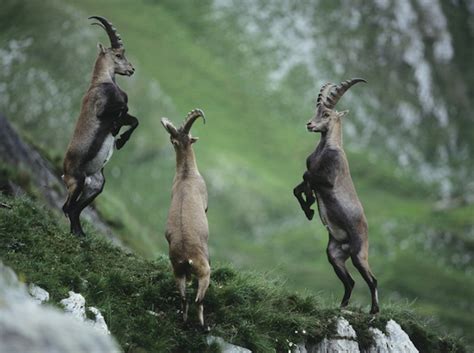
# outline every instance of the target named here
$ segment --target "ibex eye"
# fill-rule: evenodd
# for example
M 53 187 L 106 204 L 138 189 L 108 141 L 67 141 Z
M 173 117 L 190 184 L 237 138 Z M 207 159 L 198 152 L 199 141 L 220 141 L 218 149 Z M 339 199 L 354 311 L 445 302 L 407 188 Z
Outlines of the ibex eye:
M 117 54 L 114 55 L 118 58 L 121 58 L 122 56 L 122 55 L 117 53 Z

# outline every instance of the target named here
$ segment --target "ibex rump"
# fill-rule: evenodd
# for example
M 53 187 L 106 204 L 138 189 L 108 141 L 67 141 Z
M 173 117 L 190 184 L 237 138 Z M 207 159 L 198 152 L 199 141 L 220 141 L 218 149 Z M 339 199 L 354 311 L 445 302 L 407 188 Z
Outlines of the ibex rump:
M 333 110 L 338 101 L 349 88 L 359 82 L 366 82 L 362 79 L 354 79 L 345 81 L 338 85 L 328 83 L 322 87 L 318 96 L 315 116 L 307 124 L 308 132 L 321 132 L 321 139 L 316 149 L 306 160 L 307 170 L 303 176 L 303 182 L 294 188 L 294 194 L 298 200 L 306 216 L 310 221 L 315 213 L 310 207 L 316 201 L 318 205 L 320 219 L 329 232 L 329 243 L 327 249 L 328 259 L 345 288 L 344 296 L 341 303 L 341 307 L 347 306 L 354 286 L 354 282 L 345 265 L 346 260 L 350 257 L 353 263 L 369 286 L 372 298 L 371 313 L 375 314 L 379 311 L 377 290 L 377 281 L 369 266 L 368 259 L 368 227 L 363 208 L 359 200 L 351 178 L 348 161 L 342 146 L 342 118 L 348 111 L 340 112 Z

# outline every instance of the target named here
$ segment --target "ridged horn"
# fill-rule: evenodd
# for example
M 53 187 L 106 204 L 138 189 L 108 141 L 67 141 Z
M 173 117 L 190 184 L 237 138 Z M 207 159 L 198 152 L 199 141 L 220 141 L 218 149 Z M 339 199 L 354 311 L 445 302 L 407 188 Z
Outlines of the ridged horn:
M 356 84 L 360 82 L 368 82 L 361 78 L 355 78 L 348 80 L 344 81 L 337 85 L 331 83 L 327 83 L 323 85 L 318 95 L 316 107 L 318 108 L 323 107 L 328 109 L 332 109 L 335 107 L 339 100 L 349 88 Z
M 204 112 L 200 109 L 195 109 L 188 113 L 186 120 L 183 124 L 182 131 L 188 134 L 190 130 L 195 121 L 200 117 L 202 117 L 205 124 L 205 121 L 206 123 Z
M 104 29 L 109 37 L 111 45 L 111 47 L 117 49 L 123 47 L 123 43 L 120 36 L 117 32 L 115 27 L 113 27 L 111 23 L 105 18 L 100 16 L 92 16 L 88 18 L 91 19 L 95 19 L 99 21 L 100 23 L 93 22 L 92 25 L 98 25 Z

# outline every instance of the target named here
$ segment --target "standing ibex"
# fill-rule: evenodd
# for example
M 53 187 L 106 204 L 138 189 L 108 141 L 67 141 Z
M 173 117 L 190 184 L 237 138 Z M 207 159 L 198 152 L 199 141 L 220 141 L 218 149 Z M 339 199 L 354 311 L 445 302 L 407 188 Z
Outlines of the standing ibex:
M 93 16 L 89 18 L 97 19 L 101 23 L 93 23 L 103 28 L 108 35 L 111 43 L 111 48 L 106 48 L 99 43 L 99 53 L 95 63 L 90 85 L 82 101 L 81 111 L 71 140 L 66 153 L 63 166 L 64 170 L 63 179 L 67 187 L 68 197 L 62 209 L 70 221 L 71 233 L 78 235 L 84 235 L 80 222 L 80 213 L 87 206 L 102 192 L 105 181 L 103 173 L 103 167 L 109 160 L 115 148 L 120 149 L 128 140 L 133 131 L 138 125 L 138 120 L 129 114 L 127 105 L 128 99 L 126 93 L 120 89 L 115 80 L 115 74 L 131 76 L 135 70 L 129 61 L 125 58 L 122 40 L 114 27 L 104 17 Z M 119 136 L 118 135 L 122 126 L 129 126 L 129 129 Z
M 353 79 L 345 81 L 338 85 L 327 83 L 322 87 L 318 96 L 315 115 L 307 124 L 307 131 L 321 133 L 321 139 L 315 150 L 306 160 L 307 170 L 303 176 L 303 182 L 294 188 L 294 194 L 298 200 L 306 216 L 311 221 L 315 212 L 309 207 L 317 201 L 319 213 L 322 222 L 329 232 L 329 243 L 327 249 L 328 259 L 345 288 L 344 296 L 341 303 L 341 307 L 347 306 L 355 283 L 344 264 L 350 256 L 353 263 L 369 286 L 372 298 L 371 313 L 375 314 L 379 311 L 376 279 L 370 269 L 368 261 L 368 227 L 363 208 L 359 200 L 351 178 L 348 161 L 342 146 L 342 118 L 348 111 L 339 112 L 333 109 L 338 101 L 349 88 L 359 82 L 367 82 L 362 79 Z
M 176 172 L 173 183 L 171 204 L 166 229 L 166 238 L 169 244 L 169 254 L 180 295 L 184 321 L 187 321 L 188 304 L 186 297 L 186 283 L 194 273 L 198 280 L 197 296 L 195 300 L 198 306 L 198 315 L 200 323 L 204 327 L 203 306 L 203 300 L 210 282 L 210 270 L 208 248 L 207 244 L 209 231 L 207 218 L 208 196 L 205 182 L 198 170 L 192 145 L 199 139 L 191 136 L 190 130 L 194 122 L 200 117 L 205 119 L 202 111 L 194 108 L 188 115 L 181 127 L 177 128 L 166 118 L 161 118 L 161 123 L 170 135 L 170 140 L 174 147 L 176 155 Z

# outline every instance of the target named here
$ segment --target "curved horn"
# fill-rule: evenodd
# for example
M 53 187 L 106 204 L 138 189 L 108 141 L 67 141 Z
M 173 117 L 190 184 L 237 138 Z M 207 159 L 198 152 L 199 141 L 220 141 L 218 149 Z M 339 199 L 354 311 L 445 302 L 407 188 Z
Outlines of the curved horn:
M 119 48 L 123 47 L 123 43 L 120 36 L 112 25 L 106 18 L 99 16 L 92 16 L 88 18 L 91 19 L 96 19 L 101 23 L 91 23 L 97 25 L 98 25 L 104 29 L 108 35 L 110 40 L 111 46 L 113 48 Z
M 318 95 L 317 102 L 317 108 L 323 106 L 328 109 L 333 109 L 339 100 L 344 94 L 348 89 L 357 83 L 362 82 L 368 82 L 361 78 L 355 78 L 348 80 L 344 81 L 338 85 L 333 84 L 331 83 L 327 83 L 323 85 Z
M 190 112 L 189 112 L 185 121 L 183 124 L 183 129 L 182 127 L 183 132 L 188 133 L 189 133 L 190 130 L 195 121 L 200 117 L 202 117 L 204 123 L 206 122 L 204 112 L 200 109 L 195 109 Z

